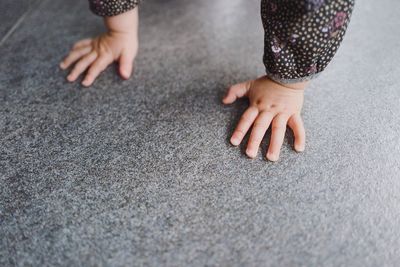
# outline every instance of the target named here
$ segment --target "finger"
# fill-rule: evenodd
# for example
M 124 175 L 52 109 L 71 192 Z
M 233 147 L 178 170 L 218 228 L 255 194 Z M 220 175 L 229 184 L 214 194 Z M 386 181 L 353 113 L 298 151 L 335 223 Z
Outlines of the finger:
M 125 79 L 129 79 L 132 73 L 133 67 L 133 63 L 135 56 L 128 53 L 122 53 L 122 54 L 119 60 L 119 67 L 120 75 Z
M 232 145 L 237 146 L 241 143 L 244 137 L 253 123 L 254 121 L 257 117 L 259 113 L 257 108 L 255 107 L 249 107 L 243 114 L 230 140 L 230 141 Z
M 112 57 L 106 56 L 99 56 L 93 63 L 90 67 L 87 73 L 85 78 L 81 84 L 87 87 L 93 84 L 94 80 L 97 78 L 100 73 L 106 69 L 108 65 L 112 63 L 113 60 Z
M 91 51 L 91 47 L 89 46 L 81 48 L 80 48 L 76 50 L 72 50 L 66 58 L 60 63 L 60 67 L 63 69 L 65 69 L 69 67 L 72 64 L 84 56 L 90 53 Z
M 226 95 L 223 99 L 223 103 L 226 104 L 230 104 L 236 101 L 236 99 L 245 96 L 250 88 L 250 82 L 243 82 L 245 83 L 241 83 L 234 85 L 228 89 L 228 91 Z
M 85 56 L 76 64 L 71 72 L 67 77 L 68 81 L 72 82 L 76 80 L 80 74 L 84 72 L 88 67 L 90 65 L 95 61 L 97 57 L 97 53 L 93 51 L 94 52 L 92 52 Z
M 300 115 L 293 115 L 290 119 L 289 118 L 288 125 L 293 131 L 295 139 L 294 146 L 294 147 L 297 152 L 301 152 L 304 151 L 305 147 L 305 141 L 306 137 L 304 125 L 302 119 Z
M 271 161 L 277 161 L 279 158 L 281 148 L 284 140 L 288 118 L 286 115 L 277 115 L 274 119 L 272 123 L 272 131 L 271 138 L 267 155 L 267 159 Z
M 87 46 L 88 46 L 92 43 L 92 39 L 90 38 L 86 38 L 88 39 L 84 39 L 79 41 L 73 45 L 72 50 L 77 50 L 75 49 L 81 48 Z
M 262 112 L 257 118 L 254 123 L 253 126 L 248 144 L 246 151 L 246 154 L 251 158 L 255 158 L 257 155 L 259 147 L 266 132 L 273 118 L 273 114 L 269 112 Z

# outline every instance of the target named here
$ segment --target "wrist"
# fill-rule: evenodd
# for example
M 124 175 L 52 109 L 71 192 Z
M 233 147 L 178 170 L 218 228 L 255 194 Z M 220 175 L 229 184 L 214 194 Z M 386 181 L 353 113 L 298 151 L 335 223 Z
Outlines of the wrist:
M 286 88 L 294 90 L 300 90 L 304 91 L 307 86 L 308 86 L 309 82 L 310 81 L 302 81 L 304 82 L 290 83 L 279 83 L 280 85 L 285 87 Z M 273 81 L 274 82 L 278 83 L 279 82 Z
M 104 22 L 108 30 L 113 33 L 133 34 L 137 34 L 138 30 L 139 17 L 138 13 L 138 9 L 137 7 L 133 9 L 118 15 L 109 17 L 104 17 Z
M 310 83 L 307 81 L 303 82 L 293 83 L 283 83 L 282 85 L 288 88 L 296 90 L 304 90 L 307 86 Z

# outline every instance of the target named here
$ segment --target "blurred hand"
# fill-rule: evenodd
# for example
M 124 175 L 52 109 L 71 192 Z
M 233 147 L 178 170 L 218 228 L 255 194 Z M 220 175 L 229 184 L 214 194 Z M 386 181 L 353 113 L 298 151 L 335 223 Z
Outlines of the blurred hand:
M 87 86 L 92 85 L 95 80 L 102 71 L 109 65 L 115 61 L 119 62 L 119 71 L 122 78 L 127 79 L 131 76 L 133 68 L 133 63 L 138 51 L 138 8 L 132 10 L 117 16 L 105 18 L 105 23 L 108 29 L 108 32 L 97 37 L 83 40 L 76 43 L 68 55 L 60 64 L 61 69 L 66 69 L 73 65 L 74 66 L 67 78 L 68 81 L 73 82 L 83 73 L 87 70 L 82 85 Z

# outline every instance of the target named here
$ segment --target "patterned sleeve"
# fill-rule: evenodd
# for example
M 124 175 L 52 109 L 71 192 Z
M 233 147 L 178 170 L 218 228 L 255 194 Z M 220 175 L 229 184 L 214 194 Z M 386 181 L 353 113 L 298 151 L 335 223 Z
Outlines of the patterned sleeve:
M 340 45 L 349 23 L 355 0 L 262 0 L 261 7 L 262 20 L 265 32 L 264 60 L 267 76 L 276 81 L 282 83 L 291 83 L 309 80 L 313 78 L 323 71 L 332 59 Z
M 115 16 L 133 9 L 139 4 L 140 0 L 89 0 L 90 10 L 91 8 L 92 12 L 100 16 Z

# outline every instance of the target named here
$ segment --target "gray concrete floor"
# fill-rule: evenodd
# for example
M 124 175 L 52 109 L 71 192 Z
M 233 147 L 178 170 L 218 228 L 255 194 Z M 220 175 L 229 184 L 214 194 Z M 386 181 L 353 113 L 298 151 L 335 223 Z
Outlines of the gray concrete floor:
M 226 108 L 219 103 L 227 85 L 262 75 L 263 34 L 260 21 L 258 0 L 146 0 L 141 9 L 141 46 L 134 78 L 122 82 L 110 66 L 90 90 L 65 82 L 66 73 L 58 69 L 57 64 L 75 40 L 102 32 L 102 21 L 89 13 L 86 1 L 76 0 L 42 1 L 3 43 L 0 50 L 0 266 L 398 266 L 400 262 L 400 75 L 399 0 L 358 1 L 347 36 L 337 56 L 324 74 L 307 89 L 303 114 L 308 135 L 306 152 L 297 155 L 291 148 L 293 137 L 288 133 L 280 162 L 271 163 L 264 160 L 266 141 L 257 160 L 248 160 L 242 149 L 229 146 L 228 137 L 247 104 L 245 100 Z M 8 24 L 0 31 L 2 38 L 12 25 Z M 10 22 L 5 15 L 0 20 L 3 26 Z M 21 14 L 17 12 L 12 19 L 17 21 Z

